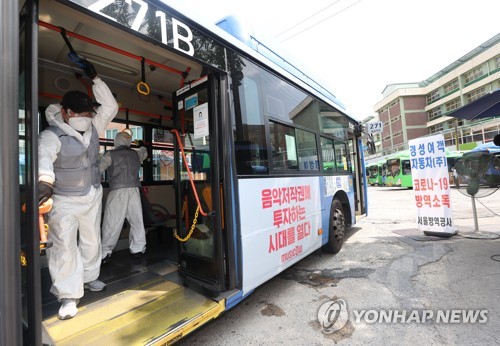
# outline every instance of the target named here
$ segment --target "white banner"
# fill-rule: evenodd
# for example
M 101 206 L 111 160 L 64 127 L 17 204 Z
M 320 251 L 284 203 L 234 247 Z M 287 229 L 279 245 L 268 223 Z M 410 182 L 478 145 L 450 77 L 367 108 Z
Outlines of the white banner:
M 409 141 L 409 147 L 413 185 L 415 200 L 417 211 L 417 228 L 422 231 L 427 235 L 443 236 L 448 237 L 457 233 L 453 224 L 453 220 L 448 170 L 445 145 L 443 134 L 433 136 L 416 139 Z
M 241 179 L 239 183 L 242 258 L 243 274 L 243 295 L 247 293 L 314 251 L 322 245 L 322 236 L 320 232 L 322 211 L 321 205 L 319 177 L 301 177 L 299 178 Z

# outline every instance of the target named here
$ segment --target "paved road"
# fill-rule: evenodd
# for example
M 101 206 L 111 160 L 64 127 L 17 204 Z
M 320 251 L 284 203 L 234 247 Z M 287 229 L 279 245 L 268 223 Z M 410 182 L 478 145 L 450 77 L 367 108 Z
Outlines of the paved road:
M 500 239 L 472 239 L 464 236 L 482 235 L 474 231 L 471 199 L 452 189 L 452 200 L 455 223 L 459 228 L 459 235 L 448 239 L 432 240 L 415 231 L 415 210 L 412 190 L 369 187 L 369 216 L 360 220 L 350 232 L 341 252 L 334 256 L 315 253 L 257 289 L 248 299 L 207 326 L 183 340 L 182 344 L 225 345 L 251 344 L 258 345 L 278 344 L 309 345 L 337 344 L 342 345 L 390 345 L 429 344 L 452 345 L 500 345 Z M 484 236 L 500 233 L 500 192 L 476 201 L 479 229 Z M 339 299 L 345 300 L 347 306 L 348 320 L 342 320 L 342 313 L 338 322 L 347 322 L 342 329 L 325 334 L 317 316 L 322 305 Z M 457 321 L 463 318 L 461 310 L 469 310 L 485 323 L 443 323 L 442 320 Z M 391 314 L 393 323 L 373 322 L 383 314 Z M 412 323 L 401 323 L 403 314 Z M 437 322 L 437 313 L 441 313 L 441 322 Z M 359 317 L 364 309 L 365 314 Z

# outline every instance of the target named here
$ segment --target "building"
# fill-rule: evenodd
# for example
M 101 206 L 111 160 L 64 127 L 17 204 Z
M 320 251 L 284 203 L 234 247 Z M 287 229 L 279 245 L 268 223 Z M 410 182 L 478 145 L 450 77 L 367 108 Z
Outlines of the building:
M 447 116 L 453 111 L 500 87 L 500 33 L 451 64 L 427 79 L 419 83 L 411 83 L 391 84 L 386 86 L 382 93 L 383 99 L 374 106 L 379 118 L 384 124 L 383 132 L 375 138 L 376 142 L 377 156 L 390 154 L 408 148 L 408 141 L 422 136 L 440 133 L 444 135 L 447 147 L 454 150 L 474 148 L 476 144 L 493 140 L 494 135 L 500 132 L 500 113 L 498 117 L 473 121 L 461 120 Z

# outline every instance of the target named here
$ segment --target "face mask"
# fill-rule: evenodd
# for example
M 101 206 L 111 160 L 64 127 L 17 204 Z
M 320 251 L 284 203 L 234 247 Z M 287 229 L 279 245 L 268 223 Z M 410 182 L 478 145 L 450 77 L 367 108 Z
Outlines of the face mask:
M 69 118 L 69 125 L 77 131 L 84 132 L 91 126 L 92 122 L 92 118 L 84 117 L 72 117 L 74 118 Z

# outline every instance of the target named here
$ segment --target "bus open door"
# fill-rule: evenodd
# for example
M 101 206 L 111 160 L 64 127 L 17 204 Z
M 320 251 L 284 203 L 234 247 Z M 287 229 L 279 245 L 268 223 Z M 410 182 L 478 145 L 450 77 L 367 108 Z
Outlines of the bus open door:
M 176 171 L 175 187 L 177 224 L 175 237 L 179 243 L 178 249 L 179 273 L 187 283 L 193 283 L 214 292 L 221 292 L 225 286 L 223 261 L 222 208 L 220 188 L 220 170 L 214 168 L 219 166 L 218 149 L 218 137 L 216 87 L 217 77 L 209 73 L 174 93 L 173 97 L 174 113 L 176 128 L 173 132 L 175 136 L 176 153 L 179 157 L 173 160 L 178 164 Z

